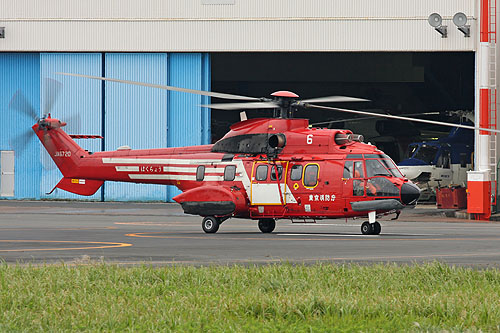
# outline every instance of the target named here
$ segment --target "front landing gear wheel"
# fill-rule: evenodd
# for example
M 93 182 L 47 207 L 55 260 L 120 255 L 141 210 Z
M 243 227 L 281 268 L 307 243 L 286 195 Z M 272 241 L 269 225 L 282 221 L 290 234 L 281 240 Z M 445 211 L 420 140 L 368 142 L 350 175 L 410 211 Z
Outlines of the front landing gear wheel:
M 275 228 L 275 226 L 276 224 L 274 219 L 260 219 L 258 223 L 258 226 L 261 232 L 264 233 L 271 233 Z
M 212 216 L 206 216 L 202 221 L 202 227 L 205 233 L 215 233 L 218 231 L 219 227 L 220 224 L 218 219 L 216 217 Z
M 373 232 L 371 233 L 374 235 L 379 235 L 381 231 L 381 226 L 379 222 L 374 222 L 372 225 Z
M 361 225 L 361 231 L 363 235 L 371 235 L 372 233 L 372 227 L 370 223 L 366 221 Z

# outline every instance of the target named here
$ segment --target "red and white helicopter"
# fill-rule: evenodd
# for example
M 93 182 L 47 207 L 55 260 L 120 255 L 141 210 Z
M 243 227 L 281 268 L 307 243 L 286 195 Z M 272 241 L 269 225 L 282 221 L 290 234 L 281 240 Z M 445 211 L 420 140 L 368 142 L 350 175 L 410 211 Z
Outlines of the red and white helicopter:
M 361 223 L 361 233 L 367 235 L 378 234 L 382 231 L 376 216 L 395 213 L 398 218 L 401 209 L 414 206 L 420 195 L 419 188 L 401 174 L 394 162 L 374 145 L 363 143 L 363 136 L 344 130 L 310 128 L 308 119 L 293 119 L 293 113 L 299 108 L 316 108 L 442 124 L 457 127 L 453 124 L 321 106 L 314 103 L 367 101 L 361 99 L 337 96 L 300 100 L 296 94 L 286 91 L 275 92 L 270 99 L 226 94 L 77 74 L 59 73 L 68 75 L 198 94 L 219 98 L 249 101 L 245 102 L 203 105 L 207 107 L 228 110 L 272 108 L 276 117 L 244 120 L 231 126 L 231 130 L 215 144 L 177 148 L 138 150 L 127 149 L 91 153 L 81 148 L 72 138 L 93 138 L 97 136 L 69 135 L 61 128 L 67 124 L 46 114 L 32 128 L 63 175 L 56 188 L 81 195 L 92 195 L 107 181 L 114 181 L 174 185 L 184 192 L 172 198 L 181 205 L 185 213 L 203 216 L 202 227 L 206 233 L 216 233 L 221 223 L 233 217 L 257 220 L 259 229 L 264 233 L 273 232 L 276 219 L 311 220 L 368 216 L 368 221 Z M 17 93 L 10 106 L 32 114 L 21 95 Z M 52 93 L 45 111 L 49 111 L 56 94 Z

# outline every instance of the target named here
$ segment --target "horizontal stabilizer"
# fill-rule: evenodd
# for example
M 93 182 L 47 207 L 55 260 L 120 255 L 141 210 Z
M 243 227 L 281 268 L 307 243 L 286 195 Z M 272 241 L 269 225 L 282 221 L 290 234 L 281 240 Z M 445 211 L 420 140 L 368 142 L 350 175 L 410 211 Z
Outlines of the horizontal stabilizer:
M 100 180 L 93 180 L 73 178 L 68 178 L 64 177 L 56 186 L 57 188 L 73 193 L 80 195 L 89 196 L 95 194 L 99 188 L 103 185 L 104 181 Z

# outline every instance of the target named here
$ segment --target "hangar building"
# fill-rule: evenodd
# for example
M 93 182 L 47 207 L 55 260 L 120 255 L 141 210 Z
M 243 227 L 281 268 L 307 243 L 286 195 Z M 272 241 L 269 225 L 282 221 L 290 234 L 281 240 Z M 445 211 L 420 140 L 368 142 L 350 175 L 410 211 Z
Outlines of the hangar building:
M 57 79 L 63 86 L 61 94 L 51 111 L 54 116 L 67 121 L 69 133 L 103 135 L 103 140 L 82 140 L 78 143 L 90 151 L 113 150 L 125 144 L 135 149 L 205 144 L 219 139 L 233 122 L 238 121 L 238 114 L 208 110 L 199 106 L 210 102 L 206 97 L 109 82 L 62 76 L 57 72 L 68 72 L 253 96 L 267 96 L 275 90 L 292 90 L 304 98 L 329 95 L 345 95 L 371 99 L 369 104 L 348 106 L 400 115 L 461 110 L 475 111 L 476 123 L 496 128 L 496 2 L 489 0 L 375 0 L 369 1 L 293 0 L 151 0 L 147 1 L 123 0 L 73 2 L 62 0 L 0 0 L 0 149 L 2 156 L 1 198 L 30 199 L 61 198 L 85 200 L 128 201 L 169 201 L 178 191 L 164 186 L 108 183 L 92 197 L 81 197 L 59 190 L 47 195 L 60 179 L 61 175 L 34 136 L 30 137 L 26 146 L 18 145 L 35 121 L 8 105 L 19 89 L 38 114 L 43 114 L 47 78 Z M 496 180 L 496 135 L 476 136 L 476 180 L 492 181 Z M 395 139 L 379 144 L 398 161 L 402 152 L 392 143 L 405 142 L 413 129 L 382 123 L 384 135 Z M 465 13 L 469 35 L 452 22 L 456 13 Z M 336 119 L 337 115 L 318 113 L 302 115 L 314 122 Z M 432 12 L 442 16 L 442 23 L 434 28 L 428 23 Z M 483 100 L 488 106 L 480 106 L 480 88 L 486 89 Z

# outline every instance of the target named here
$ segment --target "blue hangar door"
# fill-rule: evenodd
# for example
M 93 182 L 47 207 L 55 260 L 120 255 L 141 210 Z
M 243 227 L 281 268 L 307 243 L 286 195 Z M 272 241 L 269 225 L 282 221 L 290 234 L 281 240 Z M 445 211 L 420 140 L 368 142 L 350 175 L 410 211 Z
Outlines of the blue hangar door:
M 208 144 L 210 140 L 210 111 L 200 107 L 200 105 L 209 103 L 208 97 L 111 82 L 106 82 L 104 92 L 104 124 L 105 150 L 114 150 L 126 144 L 133 149 L 158 148 Z M 104 58 L 105 76 L 114 78 L 203 90 L 210 90 L 210 62 L 208 54 L 192 53 L 187 54 L 169 53 L 107 53 Z M 106 201 L 169 201 L 180 192 L 175 188 L 170 186 L 106 182 L 104 189 L 104 197 Z
M 9 107 L 9 103 L 16 91 L 21 90 L 37 115 L 44 114 L 45 92 L 48 87 L 46 77 L 62 82 L 61 92 L 51 110 L 52 115 L 68 123 L 66 129 L 69 134 L 91 134 L 104 136 L 104 140 L 77 140 L 78 144 L 89 151 L 114 150 L 120 146 L 127 145 L 134 149 L 171 147 L 206 144 L 210 143 L 210 111 L 199 106 L 210 102 L 208 97 L 156 89 L 81 78 L 56 75 L 57 71 L 109 77 L 203 90 L 210 90 L 210 59 L 207 53 L 108 53 L 0 53 L 0 122 L 3 126 L 0 137 L 0 151 L 14 152 L 15 158 L 14 181 L 14 196 L 9 192 L 9 198 L 21 199 L 30 198 L 124 201 L 169 201 L 178 193 L 177 189 L 164 186 L 107 182 L 95 195 L 89 197 L 76 195 L 57 189 L 50 195 L 46 194 L 58 183 L 62 176 L 35 136 L 31 136 L 26 145 L 19 145 L 22 136 L 31 129 L 35 121 L 27 112 L 18 112 Z
M 9 184 L 5 183 L 3 188 L 14 186 L 5 192 L 0 191 L 0 199 L 40 199 L 41 164 L 40 159 L 40 147 L 38 139 L 30 133 L 35 121 L 30 115 L 31 111 L 23 112 L 9 106 L 10 102 L 17 91 L 21 91 L 34 113 L 38 114 L 40 110 L 40 55 L 36 53 L 0 53 L 0 155 L 6 156 L 14 156 L 14 168 L 12 176 L 11 163 L 9 169 L 4 165 L 4 171 L 0 162 L 0 172 L 9 172 Z

